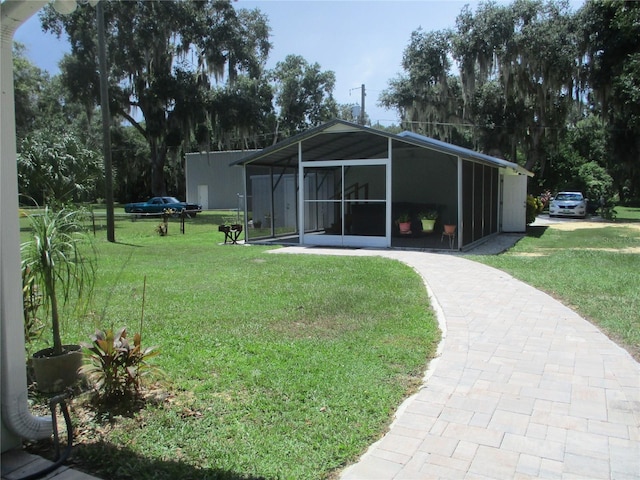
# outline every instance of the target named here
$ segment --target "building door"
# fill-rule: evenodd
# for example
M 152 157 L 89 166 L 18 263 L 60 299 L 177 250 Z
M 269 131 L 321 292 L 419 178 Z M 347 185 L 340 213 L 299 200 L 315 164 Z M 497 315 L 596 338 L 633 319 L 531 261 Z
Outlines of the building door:
M 526 207 L 527 177 L 524 175 L 503 175 L 503 182 L 502 209 L 502 232 L 515 232 L 520 233 L 526 231 Z
M 318 161 L 302 163 L 300 185 L 304 185 L 304 191 L 300 194 L 305 207 L 300 209 L 303 217 L 300 223 L 306 227 L 300 231 L 300 242 L 307 245 L 390 247 L 390 196 L 391 184 L 390 180 L 391 162 L 386 159 L 368 160 Z
M 296 201 L 297 197 L 296 192 L 296 180 L 294 176 L 289 176 L 284 179 L 284 206 L 283 204 L 284 212 L 284 218 L 285 226 L 290 227 L 295 231 L 296 225 Z
M 205 185 L 198 185 L 197 188 L 197 203 L 202 205 L 203 210 L 207 210 L 209 209 L 208 200 L 208 185 L 204 184 Z

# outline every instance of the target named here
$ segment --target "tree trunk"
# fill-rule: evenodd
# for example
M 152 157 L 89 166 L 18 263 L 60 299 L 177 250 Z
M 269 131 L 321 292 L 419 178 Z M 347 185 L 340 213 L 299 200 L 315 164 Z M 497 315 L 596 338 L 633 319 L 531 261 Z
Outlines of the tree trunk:
M 45 283 L 48 285 L 45 287 L 46 293 L 49 297 L 51 314 L 53 345 L 53 353 L 55 356 L 62 355 L 62 344 L 60 330 L 59 314 L 55 286 L 55 281 L 52 275 L 45 275 Z
M 157 140 L 154 139 L 149 142 L 151 157 L 150 161 L 151 163 L 151 188 L 153 196 L 166 196 L 166 187 L 164 179 L 164 168 L 166 156 L 166 148 L 159 147 Z

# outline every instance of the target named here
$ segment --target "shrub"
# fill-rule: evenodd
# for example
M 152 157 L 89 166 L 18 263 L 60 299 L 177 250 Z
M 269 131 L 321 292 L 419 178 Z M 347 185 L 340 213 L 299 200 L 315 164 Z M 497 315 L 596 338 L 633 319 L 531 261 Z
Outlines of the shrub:
M 528 225 L 534 222 L 536 218 L 543 210 L 544 206 L 543 202 L 538 198 L 528 194 L 527 198 L 526 209 L 526 224 Z
M 88 379 L 95 383 L 95 388 L 105 401 L 112 401 L 123 398 L 139 396 L 142 378 L 154 372 L 158 373 L 160 369 L 149 363 L 149 359 L 160 353 L 155 347 L 141 348 L 141 336 L 138 332 L 134 336 L 132 345 L 127 336 L 126 328 L 122 328 L 114 334 L 113 330 L 97 331 L 92 337 L 92 344 L 83 344 L 87 363 L 82 367 L 81 372 L 87 375 Z

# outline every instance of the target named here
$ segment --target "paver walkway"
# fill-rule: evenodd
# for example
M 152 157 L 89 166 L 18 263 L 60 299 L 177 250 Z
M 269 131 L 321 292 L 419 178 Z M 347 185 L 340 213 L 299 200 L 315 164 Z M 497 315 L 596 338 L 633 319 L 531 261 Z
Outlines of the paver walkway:
M 378 255 L 399 260 L 412 266 L 424 278 L 443 330 L 443 339 L 439 347 L 439 357 L 432 361 L 421 390 L 402 404 L 388 433 L 342 474 L 344 480 L 461 478 L 468 479 L 556 478 L 571 479 L 640 479 L 640 364 L 587 321 L 548 295 L 513 278 L 504 272 L 452 255 L 403 251 L 351 250 L 291 247 L 276 252 L 357 255 Z

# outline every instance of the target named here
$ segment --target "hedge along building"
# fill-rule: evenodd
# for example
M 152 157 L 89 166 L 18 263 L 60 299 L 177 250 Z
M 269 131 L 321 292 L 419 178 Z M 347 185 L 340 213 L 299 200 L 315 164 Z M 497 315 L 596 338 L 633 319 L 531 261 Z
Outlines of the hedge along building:
M 244 166 L 245 207 L 247 222 L 245 241 L 277 240 L 308 245 L 343 246 L 349 247 L 469 248 L 500 232 L 525 232 L 527 179 L 534 174 L 514 163 L 409 132 L 396 135 L 339 120 L 333 120 L 260 151 L 246 155 L 232 164 Z M 437 211 L 435 231 L 422 232 L 420 213 Z M 403 213 L 409 216 L 411 224 L 409 233 L 401 233 L 396 222 Z M 443 227 L 455 224 L 456 231 L 451 243 L 443 243 Z

